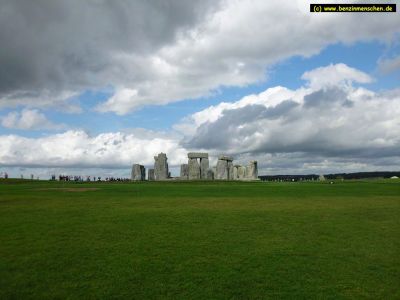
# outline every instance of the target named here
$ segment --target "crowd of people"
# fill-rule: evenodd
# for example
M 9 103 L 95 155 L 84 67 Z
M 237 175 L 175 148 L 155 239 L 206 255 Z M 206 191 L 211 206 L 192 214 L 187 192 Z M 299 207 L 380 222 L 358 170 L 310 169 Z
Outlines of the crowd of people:
M 117 181 L 119 182 L 123 181 L 127 181 L 131 180 L 129 178 L 113 177 L 107 177 L 103 180 L 102 177 L 92 176 L 81 176 L 63 175 L 59 175 L 59 178 L 58 176 L 59 181 L 67 181 L 84 182 L 82 181 L 91 182 L 101 182 L 99 181 L 113 182 Z M 51 180 L 56 180 L 56 175 L 52 175 Z

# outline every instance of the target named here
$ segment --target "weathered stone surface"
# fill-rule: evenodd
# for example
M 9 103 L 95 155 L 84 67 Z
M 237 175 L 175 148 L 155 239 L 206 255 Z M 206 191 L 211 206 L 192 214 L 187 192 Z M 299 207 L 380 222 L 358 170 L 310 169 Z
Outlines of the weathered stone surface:
M 201 178 L 200 166 L 196 158 L 190 158 L 189 161 L 188 165 L 189 171 L 189 180 L 197 180 Z
M 189 169 L 188 164 L 182 164 L 180 170 L 180 179 L 185 180 L 187 180 L 189 177 Z
M 213 180 L 214 178 L 214 173 L 212 169 L 210 168 L 208 169 L 207 170 L 206 175 L 206 179 L 209 180 Z
M 249 165 L 246 168 L 246 178 L 249 179 L 254 180 L 258 179 L 258 172 L 257 161 L 250 161 Z
M 149 181 L 153 181 L 155 180 L 155 176 L 154 169 L 149 169 L 148 172 L 148 179 Z
M 242 166 L 239 166 L 238 169 L 238 179 L 241 180 L 245 179 L 246 177 L 246 167 Z
M 238 179 L 238 168 L 241 166 L 237 165 L 234 165 L 233 168 L 233 179 L 236 180 Z
M 143 165 L 135 164 L 134 164 L 132 168 L 131 176 L 131 180 L 137 181 L 141 181 L 145 180 L 145 169 Z
M 188 157 L 189 159 L 194 158 L 204 158 L 208 159 L 209 155 L 208 157 L 208 153 L 194 152 L 190 152 L 189 154 L 188 152 Z
M 228 178 L 228 162 L 227 160 L 223 160 L 219 159 L 217 163 L 216 170 L 215 178 L 221 180 L 227 180 Z
M 233 157 L 222 155 L 217 159 L 222 160 L 229 161 L 233 161 Z
M 201 179 L 207 179 L 207 171 L 209 168 L 209 162 L 208 158 L 201 158 L 200 161 L 200 168 L 201 176 L 200 174 Z
M 234 167 L 232 161 L 227 161 L 228 175 L 228 180 L 233 180 L 234 178 Z
M 155 161 L 154 166 L 155 180 L 164 180 L 168 179 L 169 174 L 168 167 L 167 158 L 166 154 L 162 153 L 161 153 L 154 157 Z

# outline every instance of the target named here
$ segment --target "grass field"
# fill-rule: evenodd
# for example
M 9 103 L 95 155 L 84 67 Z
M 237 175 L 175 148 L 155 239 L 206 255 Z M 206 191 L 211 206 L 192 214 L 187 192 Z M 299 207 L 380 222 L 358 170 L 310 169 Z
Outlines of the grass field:
M 400 180 L 334 182 L 336 184 L 320 183 L 209 182 L 119 183 L 73 183 L 3 180 L 0 183 L 0 299 L 74 299 L 81 298 L 178 299 L 265 299 L 271 298 L 322 299 L 400 299 Z

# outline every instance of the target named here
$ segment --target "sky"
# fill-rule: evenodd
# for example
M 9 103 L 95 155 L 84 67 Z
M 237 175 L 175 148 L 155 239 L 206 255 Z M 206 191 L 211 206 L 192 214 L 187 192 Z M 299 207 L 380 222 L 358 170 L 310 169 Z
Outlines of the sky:
M 187 152 L 209 152 L 213 165 L 220 154 L 232 155 L 238 164 L 246 164 L 251 160 L 258 160 L 259 175 L 298 174 L 319 174 L 366 171 L 400 171 L 400 13 L 309 13 L 309 0 L 223 0 L 219 1 L 153 0 L 148 1 L 122 0 L 67 0 L 0 0 L 0 173 L 6 172 L 12 177 L 31 176 L 47 179 L 53 174 L 129 177 L 132 164 L 138 163 L 152 168 L 155 155 L 161 152 L 167 153 L 171 174 L 178 177 L 180 164 L 187 163 Z M 335 2 L 317 0 L 312 3 L 330 3 Z

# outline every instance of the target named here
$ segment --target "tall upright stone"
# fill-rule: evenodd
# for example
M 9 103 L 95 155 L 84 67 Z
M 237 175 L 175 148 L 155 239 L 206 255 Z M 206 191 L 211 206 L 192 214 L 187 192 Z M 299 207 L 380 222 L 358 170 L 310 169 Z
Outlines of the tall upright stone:
M 239 166 L 238 169 L 238 180 L 242 180 L 246 179 L 246 167 L 242 166 Z
M 228 175 L 228 180 L 233 180 L 234 178 L 234 170 L 233 161 L 227 161 Z
M 240 167 L 240 165 L 234 165 L 233 168 L 233 178 L 234 180 L 238 180 L 239 179 L 238 175 L 238 171 Z
M 215 178 L 221 180 L 227 180 L 228 178 L 228 164 L 226 160 L 219 159 L 217 163 L 216 170 Z
M 148 179 L 149 181 L 153 181 L 155 180 L 155 176 L 154 169 L 149 169 L 148 172 Z
M 216 179 L 225 180 L 232 180 L 234 176 L 233 158 L 225 155 L 219 157 L 216 168 L 216 172 L 215 177 Z
M 155 161 L 154 166 L 155 180 L 164 180 L 168 179 L 169 173 L 167 159 L 167 157 L 165 153 L 159 153 L 158 155 L 154 157 Z
M 250 161 L 248 166 L 246 168 L 246 178 L 252 180 L 257 180 L 258 178 L 258 170 L 257 161 Z
M 189 178 L 189 168 L 188 164 L 182 164 L 180 170 L 180 179 L 183 180 L 188 180 Z
M 200 174 L 201 179 L 207 179 L 207 172 L 209 168 L 209 159 L 207 158 L 201 158 L 200 161 L 200 170 L 201 176 Z
M 189 170 L 189 180 L 199 180 L 201 177 L 201 173 L 200 166 L 197 160 L 197 158 L 189 158 L 188 168 Z
M 145 179 L 145 167 L 142 165 L 138 164 L 134 164 L 132 168 L 131 176 L 131 180 L 138 181 L 144 181 Z
M 189 174 L 188 178 L 191 180 L 207 179 L 207 171 L 209 167 L 208 153 L 194 152 L 189 152 L 188 155 L 188 164 Z

